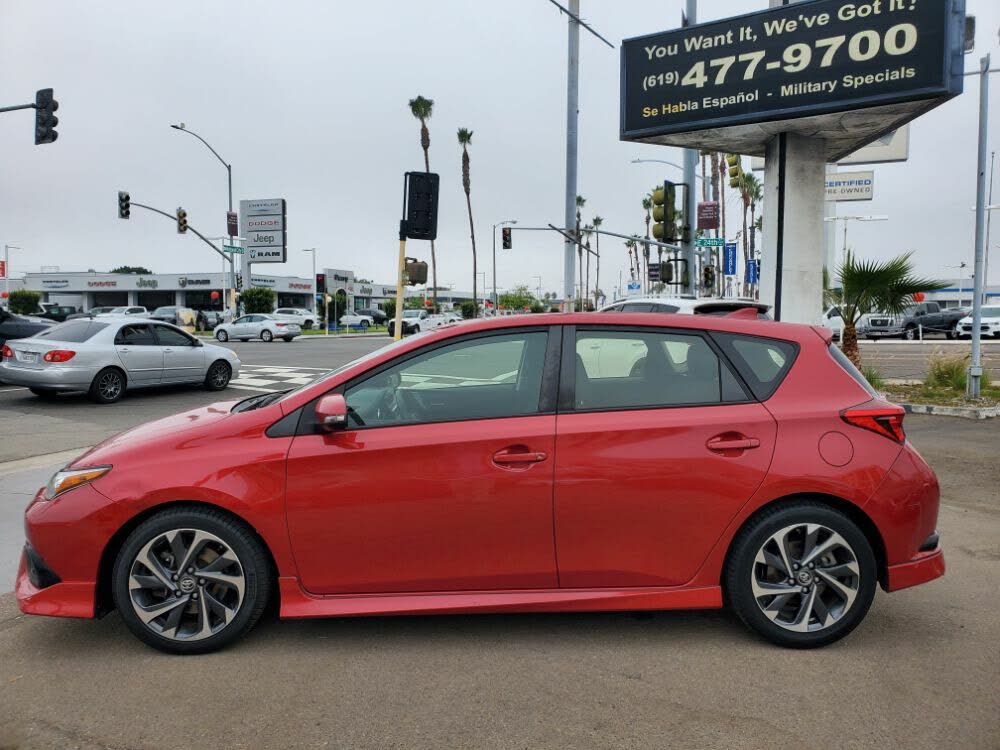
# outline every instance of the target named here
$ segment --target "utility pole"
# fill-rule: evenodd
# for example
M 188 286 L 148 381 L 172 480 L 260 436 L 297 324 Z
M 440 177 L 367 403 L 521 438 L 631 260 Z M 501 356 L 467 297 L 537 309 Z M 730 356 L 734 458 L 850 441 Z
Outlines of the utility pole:
M 312 276 L 314 288 L 313 301 L 313 313 L 316 313 L 317 298 L 318 290 L 315 289 L 316 279 L 316 247 L 311 248 L 302 249 L 302 252 L 310 252 L 312 255 Z
M 565 205 L 564 226 L 569 227 L 574 225 L 575 218 L 577 187 L 578 127 L 579 59 L 579 26 L 577 20 L 580 10 L 580 0 L 570 0 L 569 5 L 570 16 L 568 20 L 567 97 L 566 164 Z M 564 312 L 572 312 L 574 308 L 575 244 L 568 239 L 564 243 L 564 263 L 563 308 Z
M 980 81 L 980 96 L 977 172 L 975 236 L 973 312 L 971 363 L 968 369 L 967 386 L 967 398 L 978 399 L 981 394 L 982 365 L 981 358 L 981 335 L 982 303 L 984 284 L 985 205 L 986 191 L 985 171 L 986 167 L 989 88 L 990 53 L 981 58 Z
M 695 259 L 695 234 L 697 207 L 697 197 L 695 189 L 695 180 L 697 169 L 698 154 L 695 149 L 684 149 L 683 156 L 683 179 L 687 186 L 685 191 L 684 224 L 690 228 L 681 244 L 688 271 L 688 284 L 685 291 L 697 295 L 699 287 Z M 685 21 L 684 26 L 694 25 L 697 21 L 697 0 L 686 0 Z

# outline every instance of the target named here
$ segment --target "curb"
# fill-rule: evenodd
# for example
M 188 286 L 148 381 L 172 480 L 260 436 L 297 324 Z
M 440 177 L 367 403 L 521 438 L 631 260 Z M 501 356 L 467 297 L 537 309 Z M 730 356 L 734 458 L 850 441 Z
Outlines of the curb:
M 978 420 L 1000 417 L 1000 406 L 988 407 L 965 407 L 908 403 L 897 403 L 908 413 L 955 417 Z

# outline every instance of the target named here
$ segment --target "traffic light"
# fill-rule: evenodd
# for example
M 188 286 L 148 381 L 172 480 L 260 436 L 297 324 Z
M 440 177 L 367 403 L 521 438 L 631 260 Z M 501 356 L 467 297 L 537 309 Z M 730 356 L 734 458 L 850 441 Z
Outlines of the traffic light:
M 741 157 L 737 154 L 726 154 L 726 161 L 728 166 L 729 182 L 731 188 L 739 188 L 744 173 L 743 172 Z
M 243 280 L 242 275 L 238 274 L 236 276 L 236 287 L 237 291 L 241 291 L 243 287 Z
M 53 88 L 37 90 L 35 107 L 36 111 L 35 145 L 51 143 L 57 139 L 58 134 L 55 128 L 58 123 L 58 119 L 54 114 L 58 107 L 58 103 L 53 97 Z
M 325 294 L 327 290 L 326 277 L 324 273 L 318 273 L 315 280 L 316 290 L 316 294 Z
M 655 239 L 666 242 L 676 242 L 676 187 L 674 183 L 666 181 L 663 187 L 656 188 L 652 194 L 653 207 L 652 216 L 655 223 L 652 228 L 652 234 Z
M 436 239 L 438 207 L 439 177 L 436 173 L 422 172 L 407 172 L 404 177 L 406 185 L 406 200 L 403 220 L 400 229 L 400 236 L 411 239 L 432 240 Z
M 186 233 L 188 227 L 187 212 L 179 206 L 176 212 L 177 226 L 177 232 L 180 234 Z
M 124 191 L 118 191 L 118 217 L 121 219 L 130 219 L 130 196 L 128 192 Z
M 711 265 L 707 265 L 702 268 L 703 284 L 703 288 L 713 288 L 715 283 L 715 268 Z
M 502 249 L 508 250 L 512 248 L 512 233 L 511 228 L 505 226 L 502 230 Z
M 674 273 L 673 264 L 668 261 L 663 261 L 661 264 L 660 279 L 662 283 L 669 284 L 674 284 Z

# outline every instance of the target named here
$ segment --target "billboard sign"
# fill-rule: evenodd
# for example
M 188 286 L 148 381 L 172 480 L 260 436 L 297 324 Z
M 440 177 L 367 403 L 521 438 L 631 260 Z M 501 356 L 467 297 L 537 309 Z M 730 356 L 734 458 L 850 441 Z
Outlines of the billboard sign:
M 714 230 L 719 228 L 720 216 L 720 209 L 718 201 L 702 201 L 697 204 L 697 229 L 702 230 Z
M 858 172 L 850 172 L 828 173 L 825 179 L 825 200 L 829 202 L 856 201 L 871 200 L 873 197 L 874 171 L 860 171 Z
M 842 128 L 857 128 L 867 142 L 962 91 L 965 0 L 866 0 L 809 0 L 736 17 L 624 40 L 621 49 L 620 139 L 659 142 L 656 137 L 782 121 L 878 107 L 883 119 L 874 125 L 841 119 Z M 760 133 L 761 143 L 774 133 Z
M 283 263 L 287 259 L 286 204 L 285 199 L 240 200 L 240 234 L 244 239 L 245 255 L 250 263 Z

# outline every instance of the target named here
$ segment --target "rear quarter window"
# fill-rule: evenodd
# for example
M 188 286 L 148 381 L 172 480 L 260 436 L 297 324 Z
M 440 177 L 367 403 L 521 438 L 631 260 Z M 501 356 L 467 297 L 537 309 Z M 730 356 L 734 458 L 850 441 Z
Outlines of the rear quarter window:
M 792 342 L 770 338 L 713 332 L 712 336 L 730 359 L 756 398 L 763 401 L 773 395 L 791 368 L 798 352 L 798 346 Z

